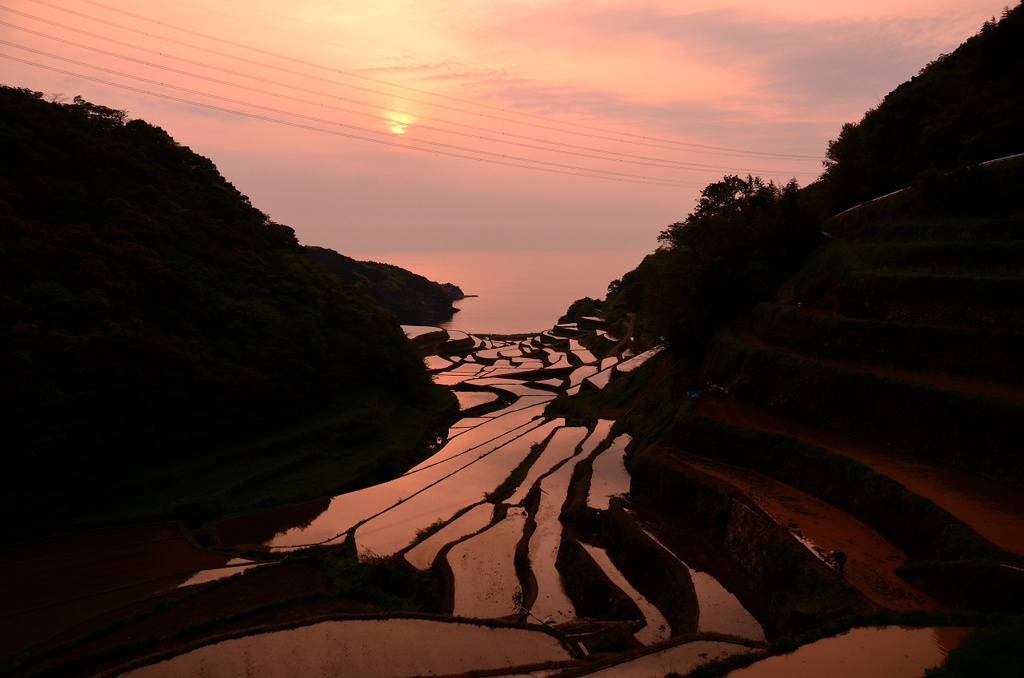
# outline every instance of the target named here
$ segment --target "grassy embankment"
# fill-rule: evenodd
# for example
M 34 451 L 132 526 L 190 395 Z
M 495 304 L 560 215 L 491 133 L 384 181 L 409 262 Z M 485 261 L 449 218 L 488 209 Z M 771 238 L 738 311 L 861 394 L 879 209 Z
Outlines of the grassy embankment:
M 1019 386 L 1024 384 L 1024 368 L 1017 359 L 1024 338 L 1013 332 L 996 332 L 959 327 L 906 325 L 872 320 L 853 319 L 805 313 L 798 309 L 764 302 L 744 318 L 744 330 L 775 346 L 824 360 L 846 360 L 869 365 L 900 365 L 906 370 L 946 374 Z M 974 349 L 966 353 L 961 349 L 969 345 Z

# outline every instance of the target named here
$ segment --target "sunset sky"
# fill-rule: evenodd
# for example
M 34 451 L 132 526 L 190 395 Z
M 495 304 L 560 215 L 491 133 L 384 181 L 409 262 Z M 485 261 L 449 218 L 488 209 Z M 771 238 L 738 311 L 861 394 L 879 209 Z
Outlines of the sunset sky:
M 67 97 L 78 95 L 151 122 L 217 164 L 223 175 L 273 219 L 295 229 L 301 241 L 349 253 L 452 250 L 653 250 L 659 230 L 689 214 L 702 187 L 726 174 L 754 174 L 783 183 L 795 177 L 802 186 L 818 177 L 828 140 L 941 53 L 950 52 L 1002 9 L 1007 0 L 900 0 L 733 2 L 477 0 L 362 1 L 178 0 L 3 0 L 0 4 L 0 83 Z

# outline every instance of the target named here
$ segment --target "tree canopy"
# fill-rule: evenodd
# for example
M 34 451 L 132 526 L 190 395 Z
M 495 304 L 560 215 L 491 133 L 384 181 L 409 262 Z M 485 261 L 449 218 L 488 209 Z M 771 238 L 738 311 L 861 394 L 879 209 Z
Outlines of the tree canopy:
M 11 460 L 34 464 L 37 458 L 70 459 L 173 451 L 182 455 L 325 404 L 352 389 L 382 388 L 401 398 L 417 398 L 430 386 L 428 377 L 393 316 L 374 305 L 366 295 L 306 258 L 291 228 L 272 222 L 221 176 L 212 162 L 176 142 L 162 129 L 77 97 L 69 104 L 48 103 L 36 92 L 2 87 L 0 97 L 0 239 L 0 403 L 5 415 L 5 447 Z
M 1024 36 L 1024 5 L 1005 10 L 1000 20 L 986 22 L 981 31 L 950 54 L 940 55 L 909 81 L 894 89 L 876 108 L 868 111 L 860 122 L 844 124 L 838 138 L 829 143 L 823 180 L 833 213 L 903 187 L 924 171 L 949 169 L 1024 152 L 1024 126 L 1020 125 L 1024 102 L 1024 64 L 1020 57 Z
M 650 331 L 666 337 L 675 347 L 698 349 L 717 325 L 749 305 L 767 297 L 820 239 L 813 210 L 803 199 L 795 181 L 779 187 L 758 177 L 730 175 L 704 188 L 696 209 L 682 221 L 671 225 L 659 235 L 661 249 L 641 265 L 646 272 L 641 304 L 643 320 Z M 629 288 L 620 284 L 617 293 L 624 294 Z

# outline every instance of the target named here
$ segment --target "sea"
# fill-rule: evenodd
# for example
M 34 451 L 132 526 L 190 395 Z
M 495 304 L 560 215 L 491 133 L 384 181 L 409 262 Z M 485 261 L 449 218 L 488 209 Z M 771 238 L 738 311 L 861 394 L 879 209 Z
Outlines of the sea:
M 357 260 L 382 262 L 399 266 L 439 283 L 449 282 L 459 286 L 466 295 L 473 295 L 454 303 L 459 310 L 450 321 L 439 325 L 443 328 L 477 334 L 513 334 L 541 332 L 554 326 L 573 301 L 585 297 L 604 299 L 609 284 L 637 266 L 650 251 L 619 250 L 613 251 L 372 252 L 347 254 Z

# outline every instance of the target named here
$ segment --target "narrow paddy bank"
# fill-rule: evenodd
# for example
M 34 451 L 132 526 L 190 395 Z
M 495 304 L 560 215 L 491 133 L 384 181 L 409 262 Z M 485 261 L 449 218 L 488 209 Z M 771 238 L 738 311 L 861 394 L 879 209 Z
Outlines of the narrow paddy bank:
M 563 464 L 540 480 L 538 505 L 534 518 L 536 526 L 528 544 L 528 552 L 531 570 L 537 584 L 537 596 L 530 609 L 532 617 L 546 623 L 562 623 L 576 619 L 576 611 L 565 591 L 555 564 L 562 536 L 562 526 L 558 519 L 572 473 L 575 457 L 569 457 L 582 442 L 586 429 L 562 429 L 566 434 L 549 442 L 548 447 L 553 450 L 553 458 L 562 458 Z M 598 429 L 587 438 L 587 444 L 602 434 Z

